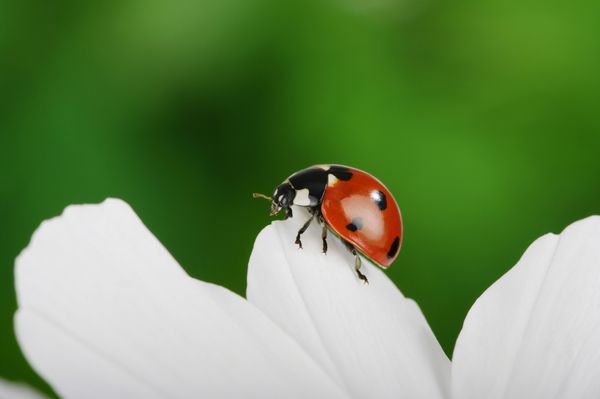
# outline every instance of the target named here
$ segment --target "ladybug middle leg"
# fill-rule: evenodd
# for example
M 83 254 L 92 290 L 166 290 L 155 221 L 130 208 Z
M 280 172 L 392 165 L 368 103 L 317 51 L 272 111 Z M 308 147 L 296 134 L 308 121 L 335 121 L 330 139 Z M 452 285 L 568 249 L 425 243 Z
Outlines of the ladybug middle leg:
M 361 259 L 358 253 L 353 245 L 346 241 L 344 241 L 344 243 L 347 248 L 355 257 L 355 270 L 360 280 L 364 281 L 365 285 L 369 283 L 367 277 L 360 271 L 361 263 Z
M 328 247 L 327 241 L 328 227 L 321 213 L 319 213 L 318 216 L 318 220 L 322 227 L 321 237 L 322 239 L 322 251 L 325 255 L 327 253 Z

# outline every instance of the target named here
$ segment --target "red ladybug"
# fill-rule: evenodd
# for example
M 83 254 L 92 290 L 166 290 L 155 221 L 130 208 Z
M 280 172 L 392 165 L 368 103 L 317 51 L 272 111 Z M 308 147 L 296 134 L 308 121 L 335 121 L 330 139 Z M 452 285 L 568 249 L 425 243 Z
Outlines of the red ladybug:
M 399 207 L 389 190 L 375 177 L 361 170 L 341 165 L 317 165 L 294 173 L 275 189 L 272 197 L 254 193 L 254 197 L 261 197 L 272 201 L 270 215 L 275 215 L 282 210 L 286 212 L 286 219 L 292 216 L 292 205 L 306 207 L 311 215 L 298 232 L 295 243 L 302 249 L 301 236 L 316 217 L 322 228 L 323 253 L 327 252 L 327 243 L 326 239 L 328 227 L 336 233 L 355 257 L 355 268 L 359 278 L 367 283 L 367 278 L 360 272 L 361 260 L 357 253 L 357 249 L 382 268 L 387 268 L 397 256 L 402 243 L 402 222 Z

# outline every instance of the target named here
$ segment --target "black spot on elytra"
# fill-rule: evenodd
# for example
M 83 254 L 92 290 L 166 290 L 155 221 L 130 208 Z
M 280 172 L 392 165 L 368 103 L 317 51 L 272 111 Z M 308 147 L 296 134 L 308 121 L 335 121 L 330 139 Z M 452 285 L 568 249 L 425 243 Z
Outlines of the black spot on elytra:
M 346 226 L 347 229 L 353 232 L 362 229 L 363 225 L 363 223 L 362 218 L 358 217 L 359 218 L 353 218 L 351 222 L 347 225 Z
M 327 172 L 334 175 L 337 179 L 341 180 L 346 181 L 351 179 L 353 175 L 348 168 L 340 166 L 332 165 L 328 171 Z
M 397 253 L 399 249 L 399 237 L 397 236 L 394 240 L 387 254 L 388 259 L 389 258 L 393 258 Z
M 376 190 L 371 193 L 372 198 L 375 202 L 378 207 L 381 211 L 385 210 L 387 207 L 387 199 L 385 195 L 382 191 Z

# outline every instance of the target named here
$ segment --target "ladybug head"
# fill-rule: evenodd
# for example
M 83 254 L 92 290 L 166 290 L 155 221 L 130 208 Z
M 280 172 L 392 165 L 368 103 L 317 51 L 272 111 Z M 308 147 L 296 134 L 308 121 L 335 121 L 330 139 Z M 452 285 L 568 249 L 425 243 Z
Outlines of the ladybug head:
M 292 213 L 291 206 L 295 197 L 296 193 L 295 189 L 291 186 L 289 182 L 284 182 L 277 187 L 274 192 L 273 197 L 270 197 L 263 194 L 257 193 L 253 193 L 253 198 L 263 198 L 271 201 L 270 215 L 277 215 L 280 211 L 285 210 L 287 214 L 287 217 L 291 217 Z
M 282 210 L 289 212 L 291 206 L 296 193 L 294 188 L 290 184 L 289 182 L 284 182 L 277 187 L 274 192 L 272 199 L 271 209 L 270 214 L 275 215 Z

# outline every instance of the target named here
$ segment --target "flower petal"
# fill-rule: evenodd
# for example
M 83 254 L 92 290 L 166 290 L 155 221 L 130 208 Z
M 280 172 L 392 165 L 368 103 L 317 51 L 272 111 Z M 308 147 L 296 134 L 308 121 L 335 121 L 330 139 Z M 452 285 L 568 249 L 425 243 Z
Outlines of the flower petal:
M 455 348 L 452 373 L 454 398 L 600 398 L 600 288 L 600 217 L 592 217 L 575 223 L 564 230 L 560 236 L 547 235 L 535 241 L 527 250 L 516 266 L 484 292 L 469 311 Z
M 337 237 L 331 235 L 328 241 L 329 249 L 326 255 L 321 252 L 320 228 L 314 224 L 302 237 L 304 249 L 300 251 L 294 243 L 294 238 L 306 213 L 296 210 L 296 216 L 283 222 L 275 222 L 260 233 L 255 243 L 249 265 L 247 297 L 298 341 L 327 371 L 335 381 L 354 397 L 401 398 L 437 398 L 446 396 L 449 380 L 449 362 L 435 338 L 417 305 L 412 300 L 406 299 L 382 271 L 364 260 L 362 269 L 371 284 L 365 285 L 355 276 L 353 258 Z
M 223 288 L 190 278 L 141 222 L 128 205 L 119 200 L 108 200 L 98 206 L 74 206 L 67 208 L 62 216 L 43 223 L 17 261 L 16 280 L 19 308 L 16 319 L 17 336 L 27 358 L 40 374 L 47 379 L 61 396 L 93 398 L 128 397 L 340 397 L 341 391 L 303 350 L 266 317 L 242 298 Z
M 18 383 L 6 381 L 7 380 L 0 379 L 0 398 L 5 399 L 45 399 L 46 397 L 32 388 L 26 385 Z

